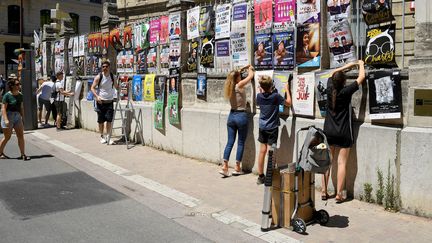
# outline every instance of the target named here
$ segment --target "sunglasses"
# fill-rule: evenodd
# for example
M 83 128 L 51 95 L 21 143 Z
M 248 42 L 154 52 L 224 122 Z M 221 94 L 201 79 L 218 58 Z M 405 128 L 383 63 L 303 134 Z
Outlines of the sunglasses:
M 103 66 L 101 67 L 103 68 L 108 68 L 110 66 L 105 65 Z

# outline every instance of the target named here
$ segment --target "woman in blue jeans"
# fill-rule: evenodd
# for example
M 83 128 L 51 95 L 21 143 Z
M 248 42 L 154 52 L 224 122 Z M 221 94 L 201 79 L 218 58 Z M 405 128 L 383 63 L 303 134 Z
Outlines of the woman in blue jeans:
M 238 141 L 235 170 L 232 175 L 239 175 L 243 173 L 240 165 L 243 155 L 245 142 L 247 134 L 248 115 L 246 111 L 246 95 L 245 86 L 250 83 L 254 75 L 254 69 L 250 64 L 238 70 L 231 71 L 228 75 L 224 87 L 224 97 L 230 101 L 231 109 L 227 122 L 228 140 L 224 151 L 223 160 L 223 165 L 221 170 L 219 173 L 226 177 L 230 176 L 228 164 L 229 158 L 238 132 Z M 241 71 L 248 68 L 248 75 L 245 79 L 241 79 Z

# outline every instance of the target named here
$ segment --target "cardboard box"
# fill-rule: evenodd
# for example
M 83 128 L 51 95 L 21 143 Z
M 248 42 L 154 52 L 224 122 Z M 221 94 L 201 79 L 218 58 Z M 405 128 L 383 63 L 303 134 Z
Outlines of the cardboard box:
M 272 214 L 272 224 L 287 228 L 291 226 L 291 217 L 293 213 L 294 209 L 295 199 L 295 194 L 292 192 L 283 192 L 279 190 L 272 190 L 272 206 L 271 210 Z M 302 219 L 306 222 L 312 221 L 313 217 L 313 209 L 311 205 L 306 205 L 302 207 L 298 207 L 297 213 L 296 217 Z
M 280 170 L 279 168 L 275 168 L 273 171 L 272 183 L 272 187 L 275 189 L 280 191 L 281 189 L 281 179 Z

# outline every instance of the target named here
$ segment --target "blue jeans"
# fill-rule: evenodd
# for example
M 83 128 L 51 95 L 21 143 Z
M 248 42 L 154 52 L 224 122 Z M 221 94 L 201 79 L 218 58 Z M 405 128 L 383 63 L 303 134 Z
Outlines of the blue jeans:
M 236 158 L 236 162 L 241 162 L 243 156 L 245 141 L 247 136 L 248 114 L 245 112 L 231 111 L 228 117 L 227 126 L 228 135 L 228 139 L 226 147 L 225 147 L 223 159 L 228 162 L 235 140 L 238 131 L 238 142 Z

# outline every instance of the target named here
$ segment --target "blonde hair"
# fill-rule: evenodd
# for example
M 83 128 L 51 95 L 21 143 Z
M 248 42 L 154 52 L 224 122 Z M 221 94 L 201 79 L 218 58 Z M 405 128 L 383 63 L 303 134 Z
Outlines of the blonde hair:
M 240 73 L 236 70 L 234 70 L 229 73 L 226 79 L 224 86 L 224 96 L 226 99 L 230 99 L 232 95 L 236 82 L 235 82 L 238 77 L 239 77 Z
M 269 92 L 273 85 L 273 83 L 272 78 L 266 75 L 264 75 L 260 77 L 259 82 L 260 87 L 266 92 Z

